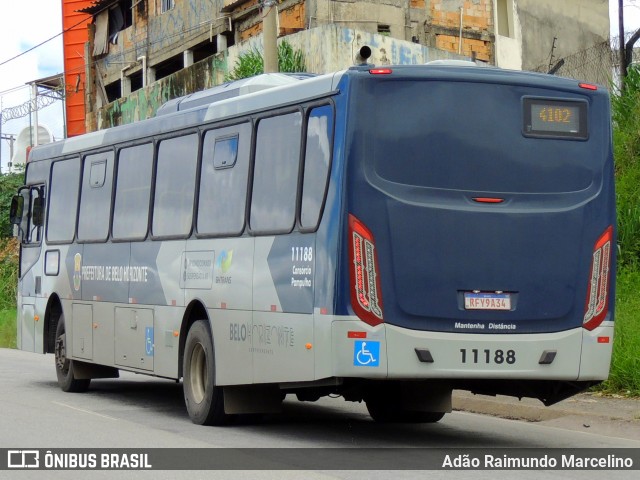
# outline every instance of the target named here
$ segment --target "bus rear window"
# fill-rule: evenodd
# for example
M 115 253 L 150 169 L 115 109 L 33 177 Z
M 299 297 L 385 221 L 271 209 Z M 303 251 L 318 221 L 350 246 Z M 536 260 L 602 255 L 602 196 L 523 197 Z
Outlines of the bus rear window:
M 556 92 L 522 86 L 486 83 L 430 81 L 377 81 L 374 88 L 363 93 L 363 99 L 358 101 L 358 116 L 368 125 L 366 136 L 356 147 L 362 148 L 361 158 L 372 165 L 378 177 L 397 184 L 431 188 L 480 192 L 556 193 L 581 191 L 589 187 L 604 161 L 599 137 L 580 141 L 566 141 L 586 135 L 586 102 L 578 98 L 568 101 L 563 97 L 547 100 Z M 526 107 L 541 114 L 543 108 L 551 108 L 551 115 L 556 115 L 555 110 L 570 106 L 570 112 L 578 115 L 578 120 L 568 126 L 542 128 L 538 119 L 528 135 L 523 134 L 523 98 L 531 98 Z

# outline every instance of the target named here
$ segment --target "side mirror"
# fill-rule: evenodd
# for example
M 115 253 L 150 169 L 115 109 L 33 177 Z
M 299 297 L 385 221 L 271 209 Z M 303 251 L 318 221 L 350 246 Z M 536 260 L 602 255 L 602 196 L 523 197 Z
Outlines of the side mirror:
M 14 225 L 19 225 L 22 221 L 23 212 L 24 206 L 24 198 L 20 195 L 13 195 L 10 208 L 10 223 Z
M 32 221 L 33 225 L 39 227 L 43 225 L 44 201 L 44 197 L 38 197 L 34 199 L 32 214 Z

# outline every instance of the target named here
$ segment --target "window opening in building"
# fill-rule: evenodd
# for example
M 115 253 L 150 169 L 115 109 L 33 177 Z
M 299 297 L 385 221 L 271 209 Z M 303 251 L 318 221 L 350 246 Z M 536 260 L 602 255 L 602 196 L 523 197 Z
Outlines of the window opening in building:
M 378 34 L 380 34 L 385 36 L 389 36 L 391 32 L 390 31 L 390 26 L 385 24 L 378 24 L 377 29 Z
M 165 13 L 165 12 L 174 8 L 175 4 L 175 0 L 161 0 L 161 13 Z
M 144 86 L 143 83 L 143 73 L 141 69 L 139 72 L 134 73 L 129 76 L 131 92 L 133 92 L 140 89 Z
M 168 59 L 154 66 L 155 71 L 156 75 L 155 76 L 156 80 L 166 77 L 184 68 L 183 54 L 179 54 Z
M 512 11 L 513 5 L 512 0 L 496 0 L 498 34 L 501 36 L 512 37 L 513 32 L 512 23 Z
M 193 55 L 193 59 L 194 63 L 200 61 L 213 55 L 217 52 L 217 45 L 215 37 L 214 37 L 213 41 L 206 40 L 198 44 L 191 48 Z

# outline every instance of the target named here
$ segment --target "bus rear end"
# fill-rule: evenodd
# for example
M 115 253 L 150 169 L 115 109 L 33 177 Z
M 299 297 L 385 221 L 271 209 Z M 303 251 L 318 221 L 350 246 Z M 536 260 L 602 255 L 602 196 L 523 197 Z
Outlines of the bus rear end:
M 535 397 L 549 405 L 608 377 L 613 340 L 615 260 L 615 208 L 609 98 L 604 88 L 549 76 L 478 67 L 426 66 L 356 69 L 348 72 L 348 125 L 345 139 L 346 181 L 338 310 L 343 320 L 333 322 L 336 375 L 392 382 L 423 381 L 483 393 Z

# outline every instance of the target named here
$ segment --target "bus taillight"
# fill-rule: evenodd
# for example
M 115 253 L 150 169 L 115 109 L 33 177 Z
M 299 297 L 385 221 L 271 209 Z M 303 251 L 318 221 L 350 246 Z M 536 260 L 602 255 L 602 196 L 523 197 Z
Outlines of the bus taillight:
M 393 70 L 389 68 L 377 68 L 375 69 L 371 69 L 370 68 L 369 73 L 373 75 L 383 75 L 392 74 Z
M 613 236 L 613 227 L 609 226 L 595 244 L 592 258 L 590 278 L 590 282 L 588 286 L 587 298 L 583 323 L 583 327 L 589 330 L 593 330 L 603 322 L 608 310 L 608 293 L 610 282 L 611 249 Z
M 372 234 L 363 223 L 354 216 L 349 214 L 349 236 L 351 244 L 350 255 L 351 302 L 354 310 L 360 319 L 370 325 L 375 326 L 383 322 L 382 301 L 377 256 L 375 249 L 375 242 Z

